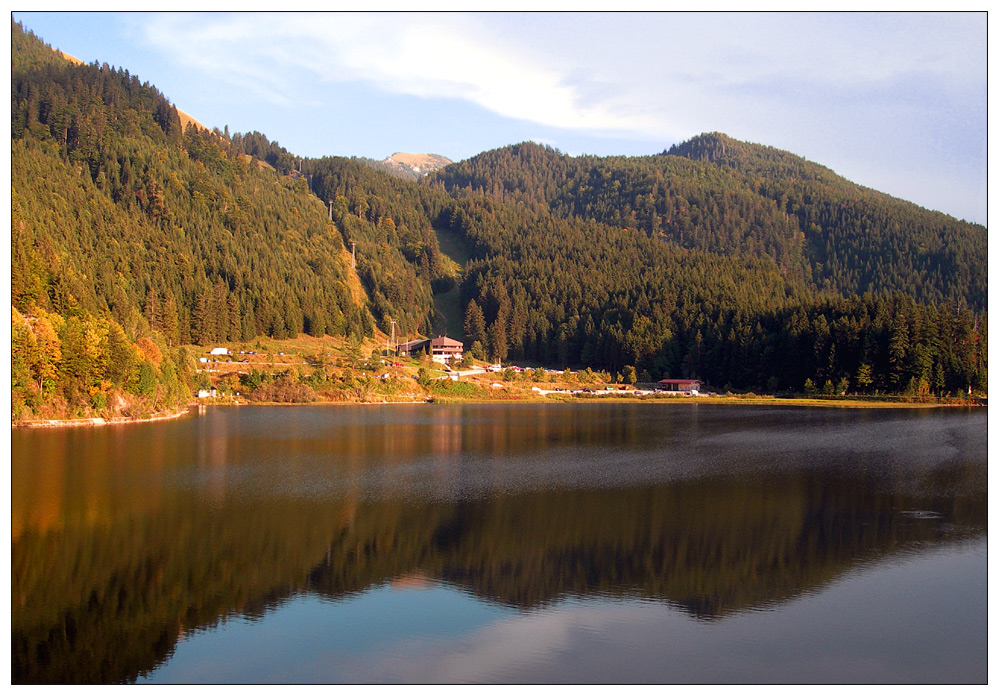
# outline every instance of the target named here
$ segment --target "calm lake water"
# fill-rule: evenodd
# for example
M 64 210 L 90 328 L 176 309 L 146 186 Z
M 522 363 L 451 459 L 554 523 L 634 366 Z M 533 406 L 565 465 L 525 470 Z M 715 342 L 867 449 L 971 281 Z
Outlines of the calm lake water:
M 987 410 L 862 410 L 682 404 L 605 403 L 432 406 L 219 407 L 196 419 L 108 428 L 12 432 L 12 678 L 14 682 L 270 683 L 275 682 L 894 683 L 987 682 Z

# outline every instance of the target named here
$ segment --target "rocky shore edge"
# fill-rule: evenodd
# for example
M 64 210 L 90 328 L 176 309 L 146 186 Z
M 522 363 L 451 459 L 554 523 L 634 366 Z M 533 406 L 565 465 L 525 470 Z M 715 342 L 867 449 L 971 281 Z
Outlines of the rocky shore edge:
M 176 419 L 198 413 L 199 404 L 193 404 L 182 410 L 155 414 L 148 417 L 126 417 L 107 419 L 101 417 L 70 419 L 35 419 L 12 422 L 12 428 L 50 428 L 73 427 L 95 427 L 124 424 L 143 423 Z

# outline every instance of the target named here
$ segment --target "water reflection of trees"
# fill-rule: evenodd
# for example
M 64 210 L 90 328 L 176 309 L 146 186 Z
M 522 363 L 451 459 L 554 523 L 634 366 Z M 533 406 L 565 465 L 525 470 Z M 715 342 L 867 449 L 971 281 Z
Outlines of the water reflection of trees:
M 969 466 L 903 492 L 857 477 L 830 479 L 816 473 L 792 472 L 762 481 L 736 477 L 696 479 L 665 485 L 606 490 L 531 492 L 445 504 L 287 499 L 207 505 L 179 496 L 160 496 L 146 507 L 137 503 L 128 514 L 106 516 L 95 524 L 22 528 L 12 542 L 12 665 L 14 682 L 128 682 L 166 659 L 184 632 L 213 625 L 222 617 L 236 612 L 256 616 L 302 589 L 338 598 L 403 576 L 418 575 L 461 586 L 485 598 L 530 610 L 569 595 L 620 595 L 668 602 L 706 619 L 780 601 L 820 587 L 862 563 L 917 547 L 980 536 L 986 532 L 986 493 L 939 497 L 918 490 L 972 490 L 981 472 Z M 912 510 L 933 510 L 939 517 L 911 515 Z
M 786 599 L 817 588 L 861 563 L 918 547 L 973 537 L 985 532 L 985 498 L 970 502 L 931 501 L 859 489 L 856 481 L 831 490 L 828 481 L 803 477 L 752 487 L 744 481 L 706 480 L 661 487 L 606 491 L 548 492 L 426 509 L 401 511 L 398 520 L 362 512 L 355 527 L 332 545 L 328 559 L 310 573 L 311 589 L 335 596 L 418 568 L 439 579 L 466 587 L 478 595 L 525 609 L 542 606 L 567 595 L 623 595 L 668 601 L 706 619 Z M 931 503 L 941 517 L 916 517 L 904 513 Z

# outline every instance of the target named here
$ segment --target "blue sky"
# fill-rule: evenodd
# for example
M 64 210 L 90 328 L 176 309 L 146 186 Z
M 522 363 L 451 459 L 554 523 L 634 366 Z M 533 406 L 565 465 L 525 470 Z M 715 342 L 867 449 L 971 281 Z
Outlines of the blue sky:
M 702 132 L 721 131 L 739 139 L 785 149 L 829 167 L 853 181 L 973 222 L 987 223 L 987 22 L 985 13 L 303 13 L 61 13 L 15 12 L 13 16 L 49 44 L 89 63 L 95 60 L 123 67 L 159 88 L 173 103 L 205 125 L 243 132 L 258 130 L 299 156 L 354 155 L 381 159 L 397 151 L 438 153 L 456 160 L 527 139 L 547 143 L 569 154 L 652 155 Z

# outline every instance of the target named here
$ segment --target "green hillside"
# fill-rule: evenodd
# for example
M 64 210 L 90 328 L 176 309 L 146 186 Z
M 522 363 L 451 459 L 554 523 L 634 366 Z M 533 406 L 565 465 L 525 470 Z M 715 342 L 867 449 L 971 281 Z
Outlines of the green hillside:
M 831 288 L 850 295 L 864 292 L 903 291 L 924 302 L 948 302 L 956 306 L 967 305 L 979 311 L 987 307 L 987 231 L 984 226 L 967 223 L 849 182 L 826 168 L 789 153 L 772 148 L 735 141 L 721 134 L 706 134 L 669 149 L 669 154 L 707 163 L 740 176 L 747 187 L 794 219 L 805 240 L 805 250 L 815 286 Z
M 66 402 L 65 412 L 81 414 L 106 407 L 109 400 L 165 406 L 149 383 L 148 371 L 167 377 L 135 347 L 143 337 L 159 346 L 159 354 L 169 365 L 181 360 L 172 348 L 184 344 L 248 339 L 261 334 L 281 338 L 301 333 L 368 336 L 374 328 L 368 307 L 355 301 L 348 290 L 349 264 L 340 232 L 329 222 L 325 205 L 309 194 L 304 181 L 284 177 L 242 155 L 227 138 L 192 126 L 182 133 L 177 111 L 160 93 L 125 70 L 37 58 L 56 54 L 12 23 L 12 302 L 14 313 L 14 413 L 39 412 L 46 403 Z M 171 390 L 172 402 L 187 401 L 190 386 Z
M 475 248 L 475 260 L 467 264 L 463 291 L 473 315 L 482 310 L 484 329 L 465 341 L 480 340 L 492 357 L 535 360 L 553 365 L 595 365 L 616 370 L 632 365 L 649 378 L 671 375 L 696 376 L 719 388 L 783 391 L 957 393 L 986 386 L 986 368 L 984 296 L 963 288 L 985 287 L 985 230 L 876 194 L 851 198 L 851 206 L 875 213 L 867 198 L 889 201 L 913 226 L 886 259 L 863 257 L 867 266 L 883 265 L 884 282 L 850 292 L 815 279 L 827 267 L 813 258 L 812 243 L 783 204 L 751 190 L 747 176 L 727 166 L 675 156 L 629 158 L 569 157 L 547 147 L 527 143 L 481 154 L 432 175 L 427 185 L 444 188 L 456 199 L 445 225 Z M 953 272 L 931 276 L 908 262 L 904 250 L 933 235 L 940 220 L 958 241 L 933 257 L 934 268 L 956 267 Z M 779 162 L 803 167 L 820 179 L 832 174 L 799 158 L 781 155 Z M 862 189 L 837 178 L 839 187 Z M 860 238 L 844 227 L 843 239 Z M 857 265 L 843 283 L 864 270 Z M 954 248 L 979 250 L 961 255 Z M 893 277 L 886 268 L 903 269 Z
M 526 143 L 484 153 L 439 172 L 433 177 L 450 192 L 473 191 L 497 201 L 515 201 L 536 210 L 545 209 L 560 217 L 575 217 L 631 229 L 687 249 L 774 260 L 787 278 L 803 278 L 810 288 L 846 294 L 905 292 L 921 302 L 948 302 L 982 311 L 986 306 L 986 229 L 936 213 L 849 182 L 828 169 L 777 149 L 739 142 L 717 133 L 697 137 L 654 157 L 570 157 L 548 147 Z

